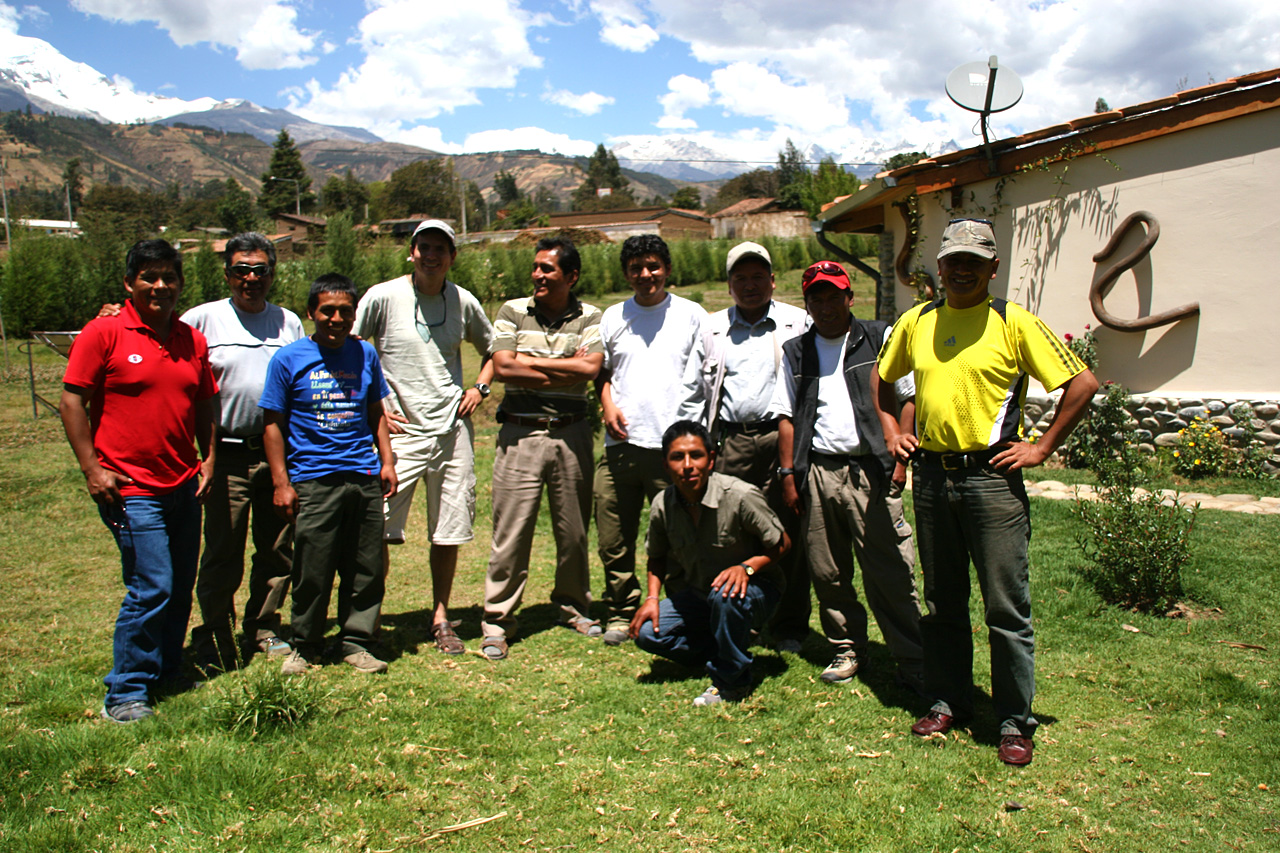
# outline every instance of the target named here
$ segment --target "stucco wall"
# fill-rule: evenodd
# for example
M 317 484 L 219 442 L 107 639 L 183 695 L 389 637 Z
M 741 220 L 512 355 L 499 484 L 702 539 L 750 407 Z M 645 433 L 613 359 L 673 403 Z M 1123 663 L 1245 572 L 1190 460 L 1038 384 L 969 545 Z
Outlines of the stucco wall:
M 948 219 L 961 215 L 993 218 L 1004 259 L 991 291 L 1034 310 L 1058 333 L 1081 334 L 1088 323 L 1097 331 L 1101 378 L 1122 382 L 1136 394 L 1273 400 L 1280 397 L 1280 376 L 1269 357 L 1280 307 L 1280 239 L 1276 233 L 1280 212 L 1275 202 L 1280 186 L 1280 108 L 1160 137 L 1106 152 L 1111 164 L 1092 154 L 1021 173 L 1006 181 L 997 198 L 995 180 L 965 186 L 961 206 L 952 211 L 950 190 L 921 197 L 921 264 L 935 276 L 937 243 Z M 1105 300 L 1108 311 L 1127 320 L 1198 300 L 1201 315 L 1147 332 L 1124 333 L 1101 327 L 1087 303 L 1090 284 L 1109 264 L 1092 261 L 1123 219 L 1139 209 L 1152 213 L 1161 225 L 1161 237 L 1147 258 L 1121 276 Z M 899 313 L 912 306 L 915 292 L 898 284 L 895 295 Z M 1114 255 L 1122 256 L 1142 239 L 1142 229 L 1132 231 Z M 900 225 L 895 232 L 895 248 L 901 248 L 904 237 Z M 886 211 L 886 222 L 900 223 L 897 211 Z

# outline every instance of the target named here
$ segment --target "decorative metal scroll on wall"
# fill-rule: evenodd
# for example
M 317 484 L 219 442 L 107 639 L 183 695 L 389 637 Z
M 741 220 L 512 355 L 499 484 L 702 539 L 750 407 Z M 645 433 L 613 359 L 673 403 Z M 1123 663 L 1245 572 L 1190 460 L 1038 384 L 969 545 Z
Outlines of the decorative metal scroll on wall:
M 1170 324 L 1201 313 L 1199 302 L 1188 303 L 1169 310 L 1130 320 L 1121 319 L 1107 312 L 1103 300 L 1120 276 L 1147 256 L 1159 238 L 1160 226 L 1154 215 L 1145 211 L 1139 211 L 1130 215 L 1120 223 L 1104 248 L 1093 257 L 1094 263 L 1101 263 L 1114 253 L 1130 229 L 1144 223 L 1147 229 L 1144 238 L 1134 250 L 1116 260 L 1091 286 L 1089 295 L 1090 305 L 1095 316 L 1104 326 L 1124 332 L 1139 332 Z

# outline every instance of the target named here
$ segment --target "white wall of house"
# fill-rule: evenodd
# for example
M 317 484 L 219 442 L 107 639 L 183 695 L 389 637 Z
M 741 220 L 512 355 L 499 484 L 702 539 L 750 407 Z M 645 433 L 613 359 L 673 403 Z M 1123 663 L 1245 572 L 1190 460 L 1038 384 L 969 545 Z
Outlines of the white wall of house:
M 1093 154 L 1019 173 L 996 194 L 996 180 L 964 186 L 962 207 L 950 211 L 951 191 L 922 195 L 920 261 L 935 277 L 939 237 L 948 220 L 957 214 L 992 218 L 1004 259 L 991 291 L 1035 311 L 1058 333 L 1082 334 L 1087 323 L 1096 330 L 1101 360 L 1100 378 L 1120 381 L 1136 393 L 1186 397 L 1207 396 L 1280 400 L 1280 372 L 1272 362 L 1280 314 L 1280 115 L 1280 108 L 1128 144 L 1106 152 L 1107 161 Z M 1088 306 L 1089 285 L 1112 261 L 1093 262 L 1123 219 L 1141 209 L 1154 215 L 1161 227 L 1160 238 L 1146 259 L 1120 277 L 1104 301 L 1112 315 L 1129 320 L 1198 300 L 1200 316 L 1144 332 L 1128 333 L 1102 327 Z M 899 313 L 913 305 L 915 292 L 898 284 L 895 296 Z M 1113 257 L 1121 257 L 1142 240 L 1143 228 L 1131 231 Z M 905 239 L 897 211 L 886 210 L 898 250 Z

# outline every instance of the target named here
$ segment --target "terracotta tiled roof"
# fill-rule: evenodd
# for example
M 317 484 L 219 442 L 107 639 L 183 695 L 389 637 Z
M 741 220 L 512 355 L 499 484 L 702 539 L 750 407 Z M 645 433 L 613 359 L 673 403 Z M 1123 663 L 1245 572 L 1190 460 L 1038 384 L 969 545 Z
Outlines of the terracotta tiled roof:
M 744 199 L 717 212 L 713 216 L 731 216 L 744 215 L 761 212 L 773 205 L 777 200 L 772 197 L 767 198 L 752 198 Z

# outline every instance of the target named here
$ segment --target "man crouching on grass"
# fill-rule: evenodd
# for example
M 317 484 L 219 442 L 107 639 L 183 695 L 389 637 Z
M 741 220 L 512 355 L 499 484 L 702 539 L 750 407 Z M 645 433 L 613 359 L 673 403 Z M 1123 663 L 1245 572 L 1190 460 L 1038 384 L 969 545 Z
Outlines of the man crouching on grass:
M 737 478 L 712 472 L 715 458 L 705 427 L 686 419 L 667 428 L 662 439 L 664 464 L 672 484 L 652 503 L 648 537 L 648 595 L 630 623 L 630 635 L 641 649 L 690 667 L 706 666 L 713 684 L 692 702 L 697 706 L 742 701 L 753 689 L 751 633 L 765 624 L 780 601 L 783 580 L 776 561 L 791 547 L 787 534 L 759 489 Z M 660 601 L 659 593 L 665 583 L 669 597 Z
M 384 594 L 382 563 L 383 499 L 395 493 L 397 485 L 388 426 L 381 400 L 390 394 L 376 351 L 370 344 L 349 338 L 356 312 L 357 290 L 352 280 L 332 272 L 317 279 L 310 288 L 307 316 L 315 323 L 315 334 L 280 349 L 270 362 L 260 404 L 265 416 L 264 447 L 273 478 L 275 510 L 295 525 L 292 607 L 293 650 L 282 666 L 283 674 L 299 674 L 319 663 L 323 652 L 326 619 L 335 573 L 339 576 L 338 620 L 344 661 L 364 673 L 384 672 L 388 665 L 370 652 Z

